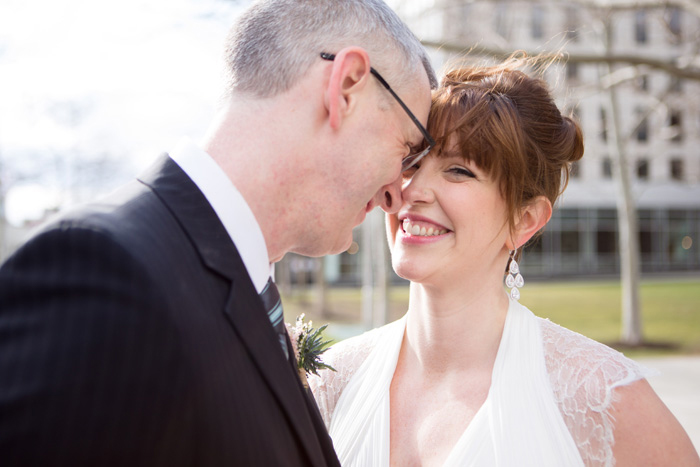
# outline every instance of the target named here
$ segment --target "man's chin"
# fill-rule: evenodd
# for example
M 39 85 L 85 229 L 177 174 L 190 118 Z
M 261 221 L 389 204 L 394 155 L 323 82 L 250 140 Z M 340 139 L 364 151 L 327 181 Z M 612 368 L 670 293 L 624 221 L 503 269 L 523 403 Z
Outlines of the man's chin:
M 328 253 L 329 254 L 339 254 L 344 252 L 348 250 L 351 246 L 353 242 L 352 233 L 351 233 L 348 240 L 341 245 L 332 252 Z
M 351 230 L 349 235 L 343 240 L 339 237 L 334 244 L 330 245 L 327 243 L 322 244 L 318 243 L 312 246 L 310 245 L 305 248 L 297 248 L 292 252 L 310 257 L 320 257 L 328 255 L 340 254 L 348 250 L 353 243 L 352 230 Z
M 356 227 L 363 223 L 366 217 L 366 212 L 362 212 L 360 213 L 359 213 L 355 220 L 353 227 Z

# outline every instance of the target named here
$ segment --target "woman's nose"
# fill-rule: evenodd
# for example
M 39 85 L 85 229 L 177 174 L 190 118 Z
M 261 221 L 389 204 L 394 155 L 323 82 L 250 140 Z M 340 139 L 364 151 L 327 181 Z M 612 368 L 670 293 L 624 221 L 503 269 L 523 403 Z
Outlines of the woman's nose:
M 429 178 L 419 169 L 413 173 L 413 176 L 403 185 L 402 196 L 403 201 L 410 204 L 431 203 L 435 201 L 435 193 L 430 185 Z

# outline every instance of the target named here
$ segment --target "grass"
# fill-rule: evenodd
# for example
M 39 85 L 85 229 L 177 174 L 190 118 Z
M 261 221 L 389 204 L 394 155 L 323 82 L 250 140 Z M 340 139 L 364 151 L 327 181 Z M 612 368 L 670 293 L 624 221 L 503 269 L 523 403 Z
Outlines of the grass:
M 619 348 L 621 325 L 621 289 L 618 281 L 597 281 L 579 282 L 564 282 L 529 283 L 522 290 L 521 302 L 539 316 L 548 318 L 554 322 L 599 341 Z M 642 282 L 640 293 L 641 297 L 643 333 L 645 346 L 633 349 L 621 348 L 625 354 L 637 357 L 676 354 L 700 354 L 700 278 L 671 280 L 647 280 Z M 298 314 L 304 313 L 318 325 L 329 322 L 328 337 L 338 340 L 362 331 L 361 322 L 361 291 L 357 288 L 330 288 L 327 293 L 325 312 L 319 312 L 315 293 L 309 290 L 299 290 L 283 295 L 286 321 L 292 322 Z M 396 319 L 406 312 L 408 301 L 408 287 L 393 287 L 390 292 L 390 320 Z
M 577 283 L 533 284 L 520 300 L 537 314 L 594 339 L 619 348 L 621 328 L 621 288 L 619 282 L 587 282 Z M 642 282 L 640 292 L 644 346 L 634 349 L 621 348 L 627 355 L 640 356 L 683 353 L 700 353 L 700 280 L 676 282 Z

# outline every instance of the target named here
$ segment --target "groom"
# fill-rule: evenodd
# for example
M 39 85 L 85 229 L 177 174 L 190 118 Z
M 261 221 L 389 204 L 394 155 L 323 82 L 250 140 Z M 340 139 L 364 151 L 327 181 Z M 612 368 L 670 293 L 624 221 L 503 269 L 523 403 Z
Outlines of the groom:
M 276 332 L 259 293 L 269 291 L 270 266 L 290 251 L 312 256 L 341 252 L 349 246 L 353 229 L 375 205 L 394 213 L 401 204 L 398 182 L 403 160 L 415 148 L 422 148 L 434 77 L 424 50 L 406 27 L 381 0 L 269 0 L 254 4 L 242 17 L 227 41 L 226 57 L 229 80 L 226 103 L 201 147 L 187 141 L 159 159 L 144 175 L 107 198 L 63 216 L 43 228 L 0 268 L 0 464 L 4 466 L 319 466 L 339 464 L 318 411 L 297 380 L 286 334 Z

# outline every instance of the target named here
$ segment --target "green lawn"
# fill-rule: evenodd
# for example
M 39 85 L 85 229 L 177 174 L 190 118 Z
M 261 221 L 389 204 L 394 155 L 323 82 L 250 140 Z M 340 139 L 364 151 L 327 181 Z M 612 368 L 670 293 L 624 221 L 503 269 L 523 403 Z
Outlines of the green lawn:
M 574 283 L 534 284 L 523 290 L 522 303 L 532 309 L 534 313 L 599 341 L 614 345 L 620 339 L 621 323 L 621 291 L 620 284 L 616 282 L 572 282 Z M 651 348 L 623 350 L 628 354 L 640 356 L 644 355 L 670 353 L 700 353 L 700 281 L 666 282 L 643 281 L 641 288 L 641 299 L 643 334 L 645 341 L 651 344 Z M 655 347 L 669 343 L 676 349 L 667 349 Z
M 574 282 L 556 282 L 528 283 L 522 290 L 521 302 L 539 316 L 546 317 L 554 322 L 599 341 L 614 345 L 620 339 L 621 319 L 621 294 L 619 282 Z M 644 341 L 652 345 L 639 349 L 623 349 L 626 355 L 639 356 L 685 353 L 700 353 L 700 278 L 674 280 L 642 281 L 641 293 Z M 329 322 L 328 337 L 338 338 L 340 333 L 334 333 L 333 328 L 351 329 L 350 334 L 361 331 L 361 294 L 359 289 L 339 288 L 328 290 L 326 311 L 322 314 L 314 309 L 314 292 L 297 291 L 283 296 L 286 320 L 291 322 L 299 313 L 304 313 L 318 325 Z M 407 308 L 408 287 L 394 287 L 390 294 L 390 318 L 395 319 L 401 316 Z

